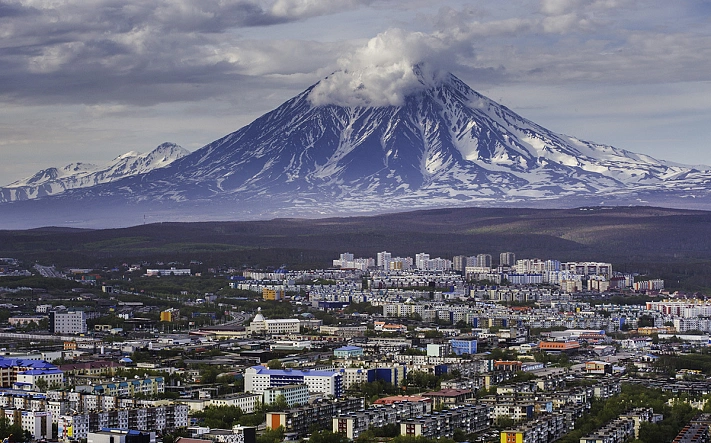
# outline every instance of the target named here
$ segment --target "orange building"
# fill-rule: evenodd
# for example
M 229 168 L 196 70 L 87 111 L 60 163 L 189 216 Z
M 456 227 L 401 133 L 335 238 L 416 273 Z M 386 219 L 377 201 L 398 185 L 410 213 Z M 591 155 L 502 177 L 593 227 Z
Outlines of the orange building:
M 180 316 L 180 311 L 174 308 L 170 308 L 160 313 L 160 321 L 163 322 L 174 322 L 179 320 Z
M 575 341 L 564 341 L 559 342 L 555 341 L 540 341 L 538 347 L 542 352 L 572 352 L 580 348 L 579 342 Z
M 284 298 L 284 291 L 280 289 L 275 289 L 263 288 L 262 294 L 263 296 L 263 300 L 269 300 L 276 301 L 280 300 Z

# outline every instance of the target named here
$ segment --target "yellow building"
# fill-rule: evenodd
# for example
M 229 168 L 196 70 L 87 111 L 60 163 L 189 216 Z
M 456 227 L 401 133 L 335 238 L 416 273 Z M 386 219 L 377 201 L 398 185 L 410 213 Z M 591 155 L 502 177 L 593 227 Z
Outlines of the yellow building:
M 500 435 L 500 443 L 524 443 L 524 431 L 502 431 Z
M 160 321 L 163 322 L 174 322 L 179 320 L 180 315 L 180 311 L 174 308 L 170 308 L 166 310 L 161 312 L 160 317 Z
M 263 300 L 270 300 L 277 301 L 283 299 L 284 295 L 284 291 L 281 289 L 275 289 L 263 288 Z

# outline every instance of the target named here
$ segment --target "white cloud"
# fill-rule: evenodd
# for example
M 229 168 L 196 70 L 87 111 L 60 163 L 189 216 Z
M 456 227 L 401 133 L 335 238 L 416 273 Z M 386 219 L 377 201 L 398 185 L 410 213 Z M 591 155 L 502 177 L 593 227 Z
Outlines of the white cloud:
M 365 47 L 359 49 L 352 55 L 339 60 L 339 70 L 320 82 L 311 92 L 310 99 L 316 106 L 332 104 L 343 106 L 402 106 L 405 96 L 423 88 L 430 87 L 440 74 L 454 65 L 451 51 L 452 45 L 440 36 L 414 32 L 408 32 L 401 29 L 391 29 L 371 39 Z

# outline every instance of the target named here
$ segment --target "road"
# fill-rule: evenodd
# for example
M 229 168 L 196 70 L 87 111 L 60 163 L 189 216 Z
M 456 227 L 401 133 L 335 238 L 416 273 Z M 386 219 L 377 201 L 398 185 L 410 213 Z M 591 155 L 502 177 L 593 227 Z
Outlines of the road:
M 43 277 L 58 278 L 65 278 L 65 275 L 59 271 L 58 272 L 54 266 L 43 266 L 35 263 L 34 267 Z

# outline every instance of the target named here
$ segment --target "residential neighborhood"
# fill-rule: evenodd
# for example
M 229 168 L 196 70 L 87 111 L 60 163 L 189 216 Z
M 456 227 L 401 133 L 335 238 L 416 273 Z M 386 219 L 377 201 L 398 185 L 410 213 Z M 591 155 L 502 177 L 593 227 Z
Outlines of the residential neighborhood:
M 16 278 L 38 273 L 51 286 L 0 286 L 4 316 L 0 362 L 0 427 L 13 428 L 16 441 L 97 441 L 113 432 L 131 440 L 131 431 L 152 441 L 278 442 L 311 439 L 369 441 L 386 438 L 418 438 L 464 442 L 610 442 L 647 441 L 662 434 L 692 442 L 709 442 L 711 383 L 711 303 L 702 297 L 665 291 L 663 281 L 653 276 L 616 272 L 611 263 L 515 257 L 513 252 L 442 258 L 423 253 L 408 258 L 384 251 L 362 259 L 343 252 L 330 269 L 314 270 L 207 268 L 198 260 L 188 263 L 123 263 L 112 269 L 56 269 L 50 266 L 23 267 L 21 261 L 5 258 L 3 272 Z

